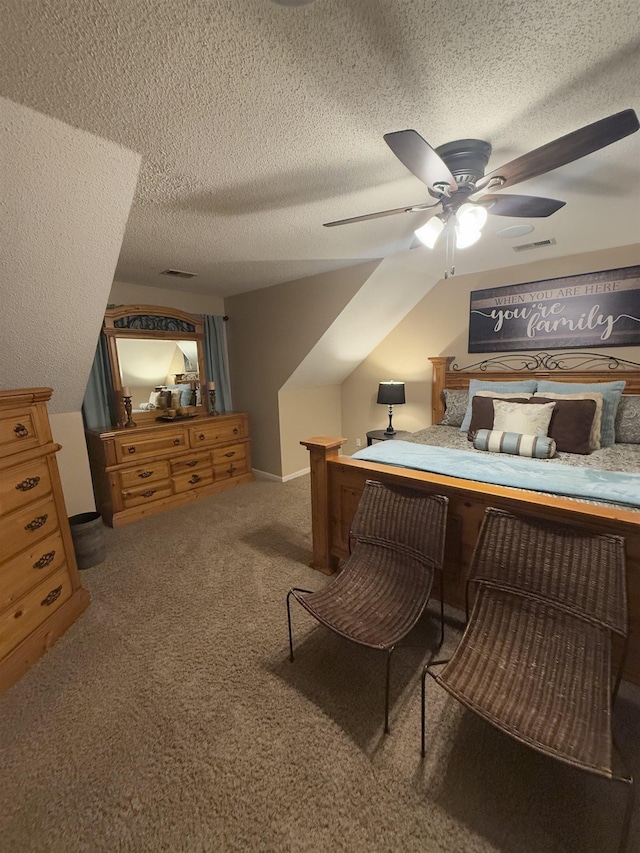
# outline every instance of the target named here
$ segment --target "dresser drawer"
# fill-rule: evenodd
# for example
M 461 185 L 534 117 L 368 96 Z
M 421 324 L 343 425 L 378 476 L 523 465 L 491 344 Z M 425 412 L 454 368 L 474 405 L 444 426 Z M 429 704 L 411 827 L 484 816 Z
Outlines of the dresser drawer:
M 32 407 L 27 406 L 12 410 L 11 414 L 0 417 L 0 458 L 9 455 L 37 446 L 41 443 L 37 433 L 36 422 Z
M 168 479 L 170 474 L 169 465 L 168 461 L 160 460 L 125 470 L 119 472 L 120 487 L 124 490 L 128 488 Z
M 142 505 L 146 503 L 152 503 L 163 498 L 170 497 L 172 493 L 171 482 L 166 479 L 157 483 L 128 489 L 122 491 L 123 503 L 125 508 L 130 508 Z
M 211 469 L 212 462 L 210 450 L 206 452 L 187 456 L 174 460 L 170 462 L 172 474 L 176 475 L 194 471 L 200 473 L 204 470 Z
M 0 540 L 3 544 L 3 559 L 6 559 L 30 547 L 58 529 L 58 520 L 55 502 L 52 496 L 30 504 L 10 514 L 0 517 Z
M 247 473 L 247 466 L 246 443 L 240 443 L 220 448 L 216 448 L 212 451 L 214 468 L 215 479 L 218 480 Z
M 32 588 L 43 581 L 48 576 L 66 564 L 66 556 L 61 535 L 59 531 L 37 543 L 8 561 L 0 567 L 0 612 Z
M 6 470 L 0 480 L 0 514 L 8 513 L 37 499 L 51 492 L 51 483 L 48 463 L 46 459 L 41 458 Z
M 172 477 L 174 493 L 179 493 L 212 484 L 214 479 L 210 461 L 207 469 L 203 468 L 198 471 L 189 471 Z
M 229 442 L 246 437 L 245 432 L 245 420 L 241 418 L 232 418 L 224 419 L 212 418 L 210 421 L 189 427 L 190 438 L 191 446 L 197 449 L 198 447 Z
M 71 597 L 72 589 L 70 577 L 67 569 L 63 568 L 46 579 L 7 609 L 0 613 L 0 660 L 50 616 Z
M 119 462 L 134 461 L 139 458 L 152 457 L 186 448 L 186 434 L 181 430 L 163 430 L 138 437 L 132 435 L 124 436 L 116 436 L 115 441 L 116 458 Z

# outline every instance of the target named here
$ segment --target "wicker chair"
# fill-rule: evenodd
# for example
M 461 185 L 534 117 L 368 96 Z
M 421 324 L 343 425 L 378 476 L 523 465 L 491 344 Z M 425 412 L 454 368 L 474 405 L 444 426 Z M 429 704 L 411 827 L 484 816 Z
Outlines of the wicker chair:
M 496 509 L 488 509 L 476 544 L 467 589 L 467 610 L 471 596 L 473 607 L 465 632 L 452 658 L 436 675 L 433 670 L 444 662 L 429 662 L 422 673 L 422 754 L 425 754 L 425 681 L 427 673 L 462 704 L 520 742 L 572 766 L 627 785 L 627 802 L 621 835 L 620 850 L 626 849 L 635 792 L 633 776 L 614 773 L 611 715 L 624 660 L 623 652 L 614 685 L 612 675 L 612 634 L 624 637 L 626 651 L 627 615 L 624 541 L 621 537 L 591 533 L 580 528 L 538 519 L 524 519 Z
M 337 576 L 317 592 L 292 587 L 287 596 L 287 608 L 290 650 L 290 661 L 294 660 L 290 602 L 292 596 L 322 624 L 344 637 L 358 644 L 386 651 L 385 733 L 389 733 L 389 698 L 391 654 L 396 646 L 417 623 L 428 602 L 434 579 L 438 576 L 440 588 L 440 646 L 444 636 L 442 573 L 446 517 L 448 502 L 445 498 L 367 480 L 351 529 L 351 554 Z

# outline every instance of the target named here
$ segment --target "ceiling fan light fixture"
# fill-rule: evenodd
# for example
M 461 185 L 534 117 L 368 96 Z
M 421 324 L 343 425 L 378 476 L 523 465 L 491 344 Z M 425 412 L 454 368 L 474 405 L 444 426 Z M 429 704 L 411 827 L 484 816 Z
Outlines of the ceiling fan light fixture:
M 422 226 L 415 231 L 415 236 L 426 246 L 430 249 L 433 249 L 438 238 L 444 229 L 444 223 L 437 215 L 429 220 L 426 224 Z
M 456 249 L 463 249 L 475 244 L 481 237 L 481 230 L 462 229 L 456 225 Z
M 468 232 L 481 231 L 487 220 L 487 211 L 484 207 L 470 203 L 465 203 L 459 207 L 456 215 L 458 228 L 463 232 Z

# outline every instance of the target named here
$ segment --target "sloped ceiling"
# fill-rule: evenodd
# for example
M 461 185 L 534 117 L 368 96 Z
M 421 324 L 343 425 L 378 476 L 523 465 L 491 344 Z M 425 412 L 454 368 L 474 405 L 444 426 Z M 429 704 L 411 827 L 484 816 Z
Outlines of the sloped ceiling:
M 10 389 L 49 386 L 55 390 L 48 410 L 53 413 L 79 412 L 93 359 L 105 308 L 136 183 L 140 156 L 119 146 L 0 97 L 0 235 L 0 389 Z
M 158 274 L 169 267 L 195 272 L 198 278 L 174 285 L 192 291 L 226 296 L 408 250 L 416 222 L 410 214 L 327 230 L 322 222 L 427 200 L 424 186 L 391 154 L 382 137 L 385 132 L 413 127 L 435 147 L 455 138 L 476 137 L 493 143 L 491 168 L 577 128 L 625 108 L 640 108 L 640 7 L 636 0 L 543 0 L 522 4 L 507 0 L 320 0 L 288 9 L 268 0 L 201 0 L 173 4 L 156 0 L 4 0 L 0 7 L 0 94 L 141 153 L 142 168 L 116 271 L 117 279 L 165 288 L 171 280 Z M 554 237 L 559 255 L 574 251 L 584 222 L 599 218 L 598 241 L 602 249 L 639 239 L 637 217 L 640 194 L 640 133 L 572 165 L 521 185 L 518 191 L 566 199 L 568 205 L 548 220 L 534 222 L 533 240 Z M 495 216 L 482 241 L 465 255 L 465 270 L 514 263 L 513 241 L 498 238 L 498 230 L 523 221 Z M 440 277 L 444 260 L 437 252 L 423 257 L 428 278 Z

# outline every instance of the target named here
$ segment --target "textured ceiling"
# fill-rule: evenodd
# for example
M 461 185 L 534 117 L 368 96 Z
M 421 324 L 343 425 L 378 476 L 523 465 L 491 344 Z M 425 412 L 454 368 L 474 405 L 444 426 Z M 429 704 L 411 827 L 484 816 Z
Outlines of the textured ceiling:
M 415 127 L 434 147 L 456 138 L 477 137 L 493 143 L 490 168 L 597 119 L 632 106 L 640 114 L 640 6 L 636 0 L 537 0 L 525 4 L 504 0 L 321 0 L 288 8 L 266 0 L 4 0 L 0 6 L 0 94 L 142 154 L 140 177 L 115 276 L 121 280 L 166 288 L 171 280 L 157 274 L 168 266 L 198 273 L 198 278 L 172 286 L 224 296 L 392 254 L 410 247 L 415 220 L 409 214 L 331 229 L 321 227 L 325 221 L 426 201 L 426 188 L 401 165 L 382 140 L 383 132 Z M 602 248 L 629 240 L 628 218 L 640 199 L 640 137 L 639 133 L 572 165 L 521 185 L 518 191 L 566 199 L 567 207 L 537 227 L 529 239 L 554 236 L 560 248 L 584 217 L 595 217 L 605 197 L 628 225 L 621 233 L 615 215 L 602 224 Z M 523 221 L 495 216 L 481 247 L 472 247 L 467 264 L 517 260 L 508 241 L 497 238 L 497 230 Z M 441 268 L 443 260 L 430 256 L 424 262 Z

